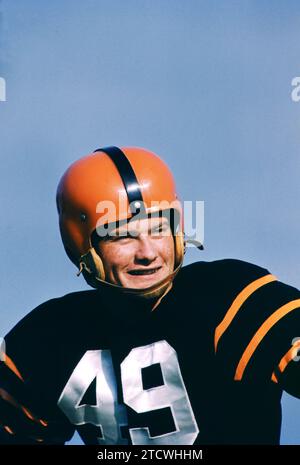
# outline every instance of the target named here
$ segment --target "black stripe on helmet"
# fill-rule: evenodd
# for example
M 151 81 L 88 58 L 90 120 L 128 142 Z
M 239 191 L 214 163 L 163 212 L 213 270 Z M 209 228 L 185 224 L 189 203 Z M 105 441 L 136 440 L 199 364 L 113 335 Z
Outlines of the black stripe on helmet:
M 121 149 L 115 146 L 110 146 L 108 147 L 100 148 L 95 150 L 94 153 L 99 152 L 103 152 L 108 155 L 115 165 L 120 175 L 124 185 L 126 191 L 129 204 L 132 215 L 140 214 L 141 213 L 145 213 L 145 208 L 142 195 L 141 189 L 139 183 L 132 167 L 128 159 L 124 153 Z

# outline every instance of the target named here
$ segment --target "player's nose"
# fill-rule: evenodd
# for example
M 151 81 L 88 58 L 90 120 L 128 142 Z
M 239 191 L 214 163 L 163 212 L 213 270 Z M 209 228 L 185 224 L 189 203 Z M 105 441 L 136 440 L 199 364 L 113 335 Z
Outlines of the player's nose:
M 157 257 L 157 251 L 154 242 L 149 235 L 141 235 L 138 240 L 136 249 L 135 254 L 135 261 L 139 263 L 148 264 L 153 262 Z

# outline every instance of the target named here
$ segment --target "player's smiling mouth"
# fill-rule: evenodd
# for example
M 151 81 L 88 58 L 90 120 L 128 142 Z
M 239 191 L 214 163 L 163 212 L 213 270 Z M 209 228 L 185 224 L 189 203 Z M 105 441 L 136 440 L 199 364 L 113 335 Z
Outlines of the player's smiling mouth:
M 145 276 L 154 274 L 162 268 L 160 267 L 155 267 L 157 268 L 145 269 L 136 269 L 128 271 L 129 274 L 133 276 Z

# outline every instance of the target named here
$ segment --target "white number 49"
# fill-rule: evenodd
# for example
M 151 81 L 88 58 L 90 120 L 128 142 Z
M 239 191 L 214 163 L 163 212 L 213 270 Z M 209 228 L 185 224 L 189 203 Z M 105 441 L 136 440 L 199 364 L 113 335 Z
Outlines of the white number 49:
M 124 403 L 139 414 L 167 407 L 171 409 L 176 430 L 172 432 L 153 437 L 150 434 L 148 427 L 130 428 L 129 433 L 133 445 L 153 445 L 157 444 L 178 445 L 190 445 L 194 443 L 199 431 L 181 374 L 176 351 L 165 341 L 161 341 L 148 345 L 132 349 L 121 364 L 121 375 Z M 112 444 L 127 444 L 127 440 L 122 437 L 120 427 L 128 425 L 125 405 L 117 403 L 117 387 L 110 350 L 92 350 L 86 352 L 74 370 L 65 387 L 57 404 L 74 425 L 94 424 L 100 428 L 102 437 L 97 439 L 99 444 L 107 445 Z M 147 390 L 143 389 L 142 376 L 142 368 L 160 363 L 164 384 Z M 96 377 L 96 405 L 79 405 L 87 390 Z

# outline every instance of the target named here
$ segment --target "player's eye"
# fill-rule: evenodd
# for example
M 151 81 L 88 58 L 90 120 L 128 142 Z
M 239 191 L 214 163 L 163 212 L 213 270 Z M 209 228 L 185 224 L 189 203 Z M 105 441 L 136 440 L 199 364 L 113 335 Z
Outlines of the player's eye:
M 113 241 L 121 241 L 127 239 L 132 238 L 132 235 L 131 234 L 127 232 L 128 233 L 117 234 L 119 235 L 114 236 Z
M 166 224 L 162 224 L 152 230 L 152 233 L 157 234 L 161 233 L 168 230 L 168 225 Z
M 127 239 L 130 237 L 131 237 L 129 233 L 122 233 L 122 234 L 118 232 L 115 232 L 111 234 L 104 237 L 103 240 L 106 242 L 114 242 L 122 240 Z

